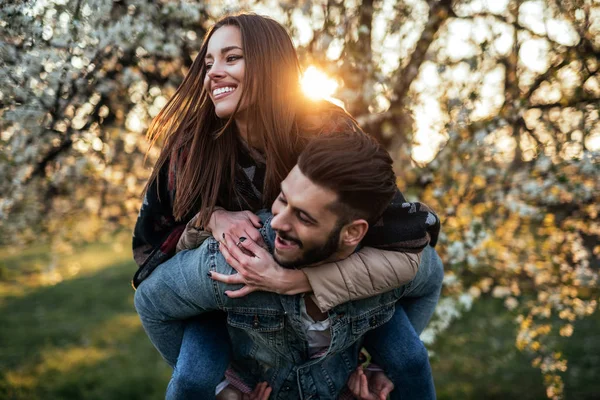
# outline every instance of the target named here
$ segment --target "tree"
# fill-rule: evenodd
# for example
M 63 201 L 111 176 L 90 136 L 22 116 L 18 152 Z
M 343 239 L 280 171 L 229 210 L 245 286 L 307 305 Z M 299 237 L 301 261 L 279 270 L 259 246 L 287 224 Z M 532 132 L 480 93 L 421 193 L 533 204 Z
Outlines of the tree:
M 190 64 L 205 32 L 204 24 L 209 18 L 203 5 L 198 3 L 127 1 L 78 1 L 57 0 L 45 2 L 1 2 L 3 29 L 1 78 L 3 85 L 0 95 L 2 137 L 0 199 L 0 214 L 4 221 L 0 243 L 23 242 L 42 239 L 45 234 L 69 240 L 93 239 L 98 232 L 120 226 L 131 226 L 137 213 L 140 194 L 149 173 L 142 161 L 148 146 L 140 134 L 177 87 Z

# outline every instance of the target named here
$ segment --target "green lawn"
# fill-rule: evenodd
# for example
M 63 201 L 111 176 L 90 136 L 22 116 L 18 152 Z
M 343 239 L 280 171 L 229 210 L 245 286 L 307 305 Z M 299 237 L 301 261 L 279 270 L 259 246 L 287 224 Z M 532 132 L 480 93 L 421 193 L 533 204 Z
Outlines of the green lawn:
M 531 359 L 516 349 L 515 344 L 516 327 L 512 322 L 515 317 L 507 313 L 500 300 L 488 298 L 475 303 L 472 310 L 457 321 L 438 339 L 433 347 L 432 367 L 439 399 L 514 399 L 525 400 L 546 398 L 541 374 L 538 369 L 531 367 Z M 600 397 L 600 311 L 590 317 L 575 323 L 575 331 L 572 337 L 568 339 L 554 335 L 554 339 L 559 343 L 559 349 L 568 359 L 568 369 L 564 376 L 566 400 L 594 400 Z
M 0 283 L 0 399 L 163 399 L 170 370 L 146 338 L 133 307 L 133 291 L 130 285 L 130 279 L 135 268 L 129 250 L 105 244 L 90 246 L 58 261 L 52 271 L 42 274 L 43 268 L 28 268 L 22 263 L 42 260 L 47 264 L 50 260 L 45 249 L 30 250 L 21 258 L 14 255 L 1 254 L 0 262 L 14 279 Z M 14 273 L 15 268 L 27 269 L 30 273 L 24 277 Z
M 52 260 L 47 248 L 40 247 L 14 253 L 0 250 L 0 399 L 30 400 L 41 399 L 163 399 L 170 371 L 146 338 L 133 307 L 133 291 L 130 286 L 130 279 L 135 268 L 126 240 L 121 238 L 118 245 L 97 244 L 78 249 L 71 255 Z M 514 326 L 500 303 L 489 299 L 476 303 L 472 311 L 450 328 L 434 345 L 432 364 L 439 399 L 545 399 L 540 372 L 531 367 L 529 359 L 514 348 Z M 597 312 L 593 317 L 577 323 L 573 339 L 563 342 L 563 350 L 570 359 L 569 370 L 565 376 L 567 399 L 595 399 L 600 390 L 600 318 Z

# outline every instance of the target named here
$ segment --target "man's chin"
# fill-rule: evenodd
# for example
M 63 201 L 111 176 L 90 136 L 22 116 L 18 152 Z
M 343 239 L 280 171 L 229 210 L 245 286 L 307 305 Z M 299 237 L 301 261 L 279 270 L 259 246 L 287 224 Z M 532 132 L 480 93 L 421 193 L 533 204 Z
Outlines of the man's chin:
M 274 254 L 274 258 L 276 262 L 280 265 L 285 268 L 289 268 L 289 269 L 298 267 L 298 261 L 300 261 L 296 258 L 293 258 L 287 257 L 281 254 L 278 254 L 278 250 L 276 249 L 275 248 Z

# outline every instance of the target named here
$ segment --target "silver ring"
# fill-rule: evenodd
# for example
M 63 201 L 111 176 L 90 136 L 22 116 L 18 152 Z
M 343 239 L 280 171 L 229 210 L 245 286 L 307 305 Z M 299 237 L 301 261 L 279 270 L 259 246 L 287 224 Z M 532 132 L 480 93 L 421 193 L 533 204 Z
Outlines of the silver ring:
M 239 247 L 242 242 L 239 240 L 238 241 L 235 245 L 237 246 L 235 247 Z

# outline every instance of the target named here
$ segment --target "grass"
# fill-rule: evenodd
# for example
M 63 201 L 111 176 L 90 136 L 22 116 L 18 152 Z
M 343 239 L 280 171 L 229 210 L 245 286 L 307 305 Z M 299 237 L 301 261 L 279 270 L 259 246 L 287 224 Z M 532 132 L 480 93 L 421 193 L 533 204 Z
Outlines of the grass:
M 439 399 L 484 399 L 495 400 L 517 398 L 521 400 L 546 399 L 544 386 L 540 370 L 531 366 L 532 358 L 518 351 L 515 345 L 516 327 L 513 321 L 515 316 L 508 314 L 500 299 L 484 298 L 474 304 L 473 309 L 450 327 L 443 335 L 438 338 L 433 347 L 432 368 Z M 600 390 L 600 311 L 590 317 L 576 322 L 572 338 L 562 338 L 555 334 L 553 338 L 558 344 L 558 349 L 568 358 L 568 369 L 564 376 L 566 400 L 587 400 L 597 399 Z
M 114 244 L 100 243 L 74 249 L 73 254 L 56 259 L 50 256 L 50 249 L 40 246 L 16 252 L 0 250 L 0 383 L 0 399 L 22 400 L 85 399 L 162 399 L 171 371 L 146 338 L 133 307 L 133 291 L 130 286 L 130 280 L 135 268 L 126 238 L 118 238 Z M 540 371 L 530 366 L 530 358 L 516 350 L 514 345 L 515 327 L 501 303 L 492 299 L 485 299 L 474 304 L 472 311 L 451 326 L 431 349 L 434 354 L 432 365 L 439 399 L 545 399 Z M 600 313 L 576 323 L 574 337 L 560 341 L 563 351 L 569 359 L 569 369 L 565 375 L 566 399 L 595 399 L 600 391 Z
M 0 399 L 162 399 L 170 371 L 145 336 L 133 307 L 133 291 L 129 283 L 135 268 L 129 251 L 107 244 L 97 244 L 81 249 L 76 249 L 75 253 L 58 261 L 50 268 L 26 268 L 24 264 L 34 260 L 41 265 L 52 262 L 47 248 L 28 249 L 22 257 L 4 253 L 0 255 L 2 262 L 13 279 L 0 281 Z M 18 268 L 26 274 L 14 274 Z

